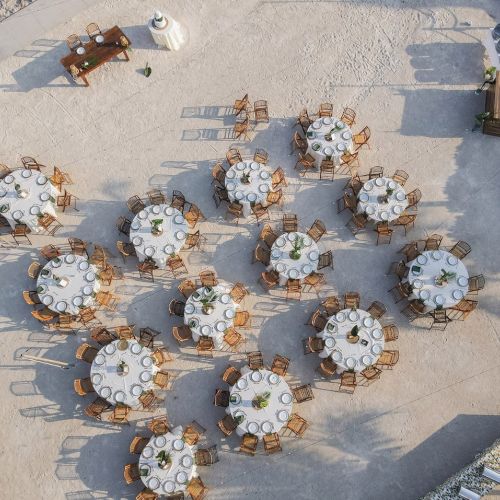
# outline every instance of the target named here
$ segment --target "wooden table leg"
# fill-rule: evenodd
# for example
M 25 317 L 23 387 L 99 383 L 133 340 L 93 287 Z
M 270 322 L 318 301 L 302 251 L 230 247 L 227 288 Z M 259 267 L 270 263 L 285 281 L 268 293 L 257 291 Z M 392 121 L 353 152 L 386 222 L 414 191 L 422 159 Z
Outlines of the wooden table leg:
M 80 76 L 81 78 L 84 82 L 86 87 L 89 87 L 89 83 L 85 75 L 82 75 Z
M 127 61 L 129 61 L 129 57 L 126 48 L 123 52 L 123 54 L 124 54 Z

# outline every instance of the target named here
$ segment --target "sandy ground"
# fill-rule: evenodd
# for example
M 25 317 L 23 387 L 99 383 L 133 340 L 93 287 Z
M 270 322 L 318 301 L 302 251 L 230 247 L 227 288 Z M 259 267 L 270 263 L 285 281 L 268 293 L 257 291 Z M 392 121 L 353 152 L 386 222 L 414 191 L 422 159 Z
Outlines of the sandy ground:
M 114 226 L 117 216 L 127 214 L 125 199 L 154 187 L 181 190 L 208 215 L 200 230 L 209 238 L 204 252 L 184 253 L 190 275 L 209 265 L 225 280 L 246 282 L 253 294 L 246 304 L 256 318 L 255 328 L 248 333 L 248 349 L 261 348 L 268 363 L 276 352 L 291 357 L 290 382 L 312 382 L 316 399 L 296 409 L 312 423 L 303 440 L 283 439 L 283 454 L 250 458 L 237 453 L 238 438 L 222 439 L 215 425 L 224 412 L 212 406 L 212 397 L 226 362 L 241 363 L 242 356 L 217 355 L 213 360 L 200 360 L 192 349 L 177 349 L 169 332 L 176 321 L 168 316 L 167 307 L 178 282 L 166 276 L 151 284 L 139 280 L 133 261 L 125 266 L 127 280 L 115 287 L 122 300 L 116 315 L 99 315 L 105 324 L 134 323 L 162 330 L 161 341 L 175 353 L 174 370 L 179 376 L 164 405 L 173 424 L 184 424 L 195 418 L 208 429 L 208 439 L 221 449 L 219 464 L 200 472 L 214 499 L 275 498 L 415 499 L 434 488 L 498 438 L 499 423 L 499 237 L 497 176 L 500 139 L 470 133 L 474 114 L 482 111 L 484 100 L 472 92 L 482 77 L 484 51 L 479 41 L 500 11 L 496 0 L 356 1 L 278 1 L 190 0 L 161 3 L 145 0 L 108 0 L 75 16 L 0 63 L 0 163 L 18 166 L 20 155 L 31 155 L 48 165 L 58 165 L 71 174 L 81 211 L 61 215 L 64 228 L 52 242 L 61 243 L 70 235 L 114 247 L 119 236 Z M 81 363 L 67 371 L 15 360 L 23 350 L 73 363 L 75 347 L 88 336 L 66 337 L 44 333 L 21 298 L 21 291 L 32 287 L 25 270 L 49 238 L 35 237 L 33 247 L 1 248 L 0 326 L 2 337 L 0 385 L 3 465 L 0 483 L 3 498 L 47 498 L 77 500 L 96 498 L 134 498 L 140 487 L 124 485 L 122 465 L 135 460 L 127 451 L 132 436 L 143 429 L 147 414 L 134 413 L 130 428 L 92 422 L 81 415 L 88 401 L 73 394 L 73 379 L 89 372 Z M 400 331 L 398 367 L 369 388 L 359 388 L 353 396 L 337 393 L 337 384 L 319 379 L 314 371 L 319 359 L 302 354 L 301 339 L 313 332 L 303 325 L 319 299 L 308 293 L 300 303 L 286 303 L 278 291 L 265 295 L 255 282 L 262 268 L 249 262 L 259 229 L 255 223 L 227 224 L 211 200 L 210 167 L 233 143 L 250 155 L 257 146 L 269 150 L 271 166 L 283 165 L 289 179 L 285 210 L 298 213 L 305 228 L 317 217 L 327 222 L 328 235 L 321 244 L 334 250 L 335 270 L 327 273 L 328 285 L 320 296 L 358 289 L 365 306 L 375 299 L 385 302 Z M 399 230 L 389 246 L 376 247 L 371 231 L 354 238 L 344 226 L 348 215 L 337 215 L 333 203 L 340 195 L 346 178 L 332 182 L 297 175 L 289 147 L 295 117 L 304 105 L 313 111 L 325 100 L 332 102 L 338 114 L 346 104 L 358 111 L 357 129 L 368 124 L 372 131 L 371 149 L 361 151 L 362 173 L 376 165 L 410 172 L 409 187 L 420 187 L 423 195 L 416 228 L 408 237 L 419 238 L 436 231 L 444 234 L 447 245 L 464 238 L 474 247 L 466 262 L 471 274 L 483 273 L 489 278 L 477 311 L 466 322 L 453 324 L 444 332 L 428 331 L 425 324 L 408 324 L 387 292 L 394 282 L 384 274 L 405 239 Z M 64 40 L 69 33 L 82 33 L 90 20 L 105 28 L 119 23 L 135 44 L 129 63 L 115 61 L 90 74 L 90 88 L 76 87 L 63 75 L 59 60 L 66 51 Z M 234 120 L 229 111 L 234 99 L 248 92 L 252 99 L 268 99 L 272 121 L 253 130 L 251 142 L 237 143 L 228 136 Z M 144 22 L 156 7 L 167 9 L 189 30 L 189 43 L 177 54 L 155 48 Z M 147 61 L 154 71 L 150 79 L 141 74 Z
M 31 4 L 37 0 L 3 0 L 0 4 L 0 21 L 10 16 L 25 7 Z

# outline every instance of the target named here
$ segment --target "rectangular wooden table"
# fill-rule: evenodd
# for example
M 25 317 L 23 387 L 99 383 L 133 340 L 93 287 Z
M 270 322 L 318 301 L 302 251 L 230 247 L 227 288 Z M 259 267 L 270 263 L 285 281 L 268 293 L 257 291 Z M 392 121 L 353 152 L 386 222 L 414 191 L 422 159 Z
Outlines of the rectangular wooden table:
M 127 61 L 129 60 L 126 48 L 131 44 L 130 40 L 126 37 L 128 41 L 128 46 L 124 48 L 120 42 L 120 38 L 125 35 L 118 26 L 115 26 L 103 33 L 104 40 L 101 44 L 97 44 L 94 39 L 83 45 L 85 49 L 85 53 L 80 55 L 75 52 L 72 52 L 59 60 L 66 70 L 71 74 L 70 66 L 75 66 L 79 71 L 77 77 L 82 78 L 86 86 L 90 86 L 86 75 L 112 59 L 122 53 L 124 54 Z M 87 61 L 87 65 L 83 64 Z

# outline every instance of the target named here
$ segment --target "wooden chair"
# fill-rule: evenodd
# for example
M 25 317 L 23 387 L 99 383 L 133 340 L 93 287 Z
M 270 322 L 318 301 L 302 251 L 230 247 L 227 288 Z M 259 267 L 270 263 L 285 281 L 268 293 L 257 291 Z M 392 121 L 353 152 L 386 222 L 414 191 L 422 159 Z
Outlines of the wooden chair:
M 335 314 L 341 310 L 341 306 L 340 301 L 337 296 L 328 296 L 322 303 L 321 301 L 321 305 L 325 310 L 328 316 L 331 316 Z
M 180 345 L 192 339 L 192 332 L 189 326 L 185 325 L 180 325 L 182 326 L 176 326 L 172 327 L 172 334 L 174 338 Z
M 155 365 L 160 366 L 167 362 L 173 361 L 173 359 L 174 359 L 166 347 L 160 347 L 155 349 L 151 355 L 151 357 L 153 360 Z
M 262 272 L 259 281 L 262 286 L 265 290 L 269 290 L 279 284 L 280 277 L 277 271 L 273 270 L 269 271 L 266 271 Z
M 324 223 L 320 220 L 316 219 L 310 228 L 307 232 L 308 235 L 317 243 L 326 232 L 326 227 Z
M 369 385 L 375 381 L 379 379 L 382 371 L 381 369 L 375 366 L 369 366 L 360 372 L 360 375 L 367 381 L 367 385 Z
M 74 389 L 76 393 L 80 396 L 84 396 L 90 393 L 96 392 L 92 384 L 90 377 L 83 378 L 83 379 L 79 378 L 78 378 L 74 380 Z
M 108 291 L 98 291 L 95 298 L 97 304 L 111 311 L 115 311 L 118 303 L 118 297 Z
M 252 370 L 257 370 L 262 369 L 264 368 L 263 357 L 261 352 L 259 351 L 253 351 L 248 353 L 247 354 L 247 361 L 248 367 Z
M 83 43 L 79 36 L 75 34 L 71 34 L 73 35 L 69 35 L 66 39 L 66 43 L 71 52 L 76 52 L 77 48 L 82 47 Z
M 320 308 L 317 308 L 311 315 L 309 319 L 306 324 L 307 325 L 311 325 L 317 332 L 321 332 L 325 328 L 328 321 L 328 318 L 324 316 L 321 312 Z
M 135 325 L 131 324 L 133 325 L 122 325 L 113 327 L 113 329 L 117 337 L 121 340 L 136 340 L 135 334 L 134 333 L 134 329 Z
M 77 349 L 75 355 L 76 359 L 81 360 L 90 364 L 92 363 L 98 353 L 98 349 L 94 347 L 87 343 L 82 343 Z
M 88 256 L 87 247 L 87 243 L 84 241 L 78 238 L 68 238 L 68 243 L 71 249 L 71 252 L 76 255 L 89 257 Z
M 238 225 L 239 224 L 239 220 L 243 215 L 243 207 L 240 203 L 236 202 L 232 202 L 228 205 L 226 214 L 226 218 L 227 220 L 228 216 L 233 218 L 233 220 L 236 219 L 236 224 Z
M 144 410 L 154 410 L 163 400 L 156 395 L 153 390 L 143 392 L 140 397 L 139 395 L 139 400 Z
M 136 496 L 136 500 L 157 500 L 159 497 L 159 495 L 146 487 L 144 487 Z M 173 500 L 183 500 L 184 498 L 184 493 L 180 492 L 182 495 L 182 497 L 175 497 L 175 499 Z M 173 497 L 169 495 L 167 498 L 171 500 L 173 499 Z
M 399 351 L 395 350 L 384 350 L 379 358 L 376 363 L 376 367 L 383 367 L 387 369 L 392 369 L 397 363 L 399 359 Z
M 44 309 L 31 311 L 31 315 L 40 322 L 43 323 L 47 323 L 55 319 L 58 315 L 57 313 L 51 310 L 47 307 L 44 307 Z
M 334 270 L 333 259 L 333 254 L 331 250 L 327 250 L 329 251 L 324 252 L 319 256 L 318 265 L 317 269 L 320 270 L 324 268 L 329 267 Z
M 234 148 L 230 148 L 226 154 L 226 158 L 230 166 L 232 166 L 237 163 L 242 162 L 242 158 L 241 154 L 238 149 Z
M 266 165 L 268 161 L 268 156 L 269 158 L 268 152 L 261 148 L 257 148 L 255 151 L 253 159 L 255 162 Z
M 91 22 L 93 23 L 88 24 L 86 28 L 86 31 L 90 39 L 94 39 L 97 35 L 103 34 L 102 33 L 97 23 Z
M 420 200 L 422 195 L 421 191 L 417 188 L 407 194 L 408 207 L 413 207 L 417 205 Z
M 146 206 L 140 197 L 136 195 L 130 197 L 127 202 L 127 206 L 130 211 L 135 214 L 139 214 L 138 213 L 146 208 Z
M 303 347 L 304 355 L 321 352 L 324 348 L 324 340 L 319 337 L 308 337 L 303 340 Z
M 183 432 L 182 439 L 183 437 L 184 442 L 190 446 L 195 446 L 198 442 L 206 432 L 206 429 L 202 426 L 194 419 L 190 424 L 187 425 Z
M 42 268 L 42 266 L 37 262 L 32 262 L 29 267 L 28 270 L 28 277 L 35 280 L 37 279 Z
M 387 311 L 386 306 L 382 303 L 378 301 L 373 301 L 368 308 L 367 311 L 372 317 L 376 319 L 380 319 L 386 312 Z
M 76 211 L 79 211 L 76 206 L 76 203 L 78 199 L 76 196 L 70 193 L 66 190 L 64 190 L 62 195 L 58 196 L 57 197 L 56 202 L 56 206 L 61 208 L 64 213 L 66 209 L 67 208 L 72 208 Z
M 225 370 L 221 376 L 222 380 L 228 384 L 228 385 L 232 386 L 238 381 L 241 376 L 241 372 L 233 366 L 232 365 L 228 365 Z
M 7 166 L 3 164 L 0 164 L 0 179 L 2 179 L 8 175 L 11 174 L 12 170 Z
M 275 189 L 280 186 L 288 186 L 282 167 L 278 167 L 272 174 L 271 178 L 272 180 L 272 188 Z
M 394 229 L 389 228 L 389 226 L 387 222 L 379 222 L 376 226 L 375 230 L 377 233 L 377 245 L 382 244 L 390 244 L 392 238 L 393 230 Z
M 311 154 L 307 153 L 305 154 L 299 153 L 299 158 L 294 168 L 296 169 L 300 165 L 302 168 L 300 175 L 304 177 L 307 172 L 307 171 L 315 169 L 316 167 L 315 159 Z
M 344 295 L 344 309 L 358 309 L 360 306 L 360 294 L 357 292 L 346 292 Z
M 306 287 L 310 287 L 308 289 L 314 288 L 315 292 L 319 294 L 319 290 L 326 284 L 326 279 L 323 273 L 318 273 L 313 271 L 309 275 L 304 278 L 302 283 L 305 291 Z
M 201 336 L 196 345 L 197 352 L 198 356 L 213 357 L 213 352 L 215 348 L 214 343 L 214 339 L 211 337 Z
M 269 224 L 265 224 L 262 229 L 259 235 L 259 240 L 264 241 L 268 247 L 270 249 L 274 243 L 278 236 L 273 230 L 271 226 Z
M 349 174 L 352 178 L 356 176 L 360 166 L 359 159 L 359 153 L 357 152 L 352 153 L 347 151 L 342 154 L 340 159 L 341 161 L 337 171 L 338 174 L 345 175 Z
M 117 339 L 117 336 L 105 327 L 99 326 L 91 329 L 90 338 L 102 346 L 106 345 L 112 342 Z
M 337 364 L 329 357 L 324 359 L 320 362 L 320 363 L 317 369 L 317 370 L 323 377 L 328 378 L 332 377 L 336 374 L 337 368 Z
M 351 177 L 344 187 L 344 190 L 351 190 L 353 194 L 353 195 L 357 197 L 364 185 L 364 183 L 361 179 L 359 175 L 356 174 Z
M 187 211 L 185 206 L 184 217 L 186 221 L 190 227 L 195 227 L 195 226 L 199 220 L 204 220 L 205 216 L 204 215 L 198 206 L 193 203 L 187 203 Z
M 462 259 L 466 257 L 471 251 L 471 247 L 467 242 L 463 241 L 458 241 L 450 250 L 449 252 L 457 257 L 457 258 Z
M 290 363 L 290 359 L 285 357 L 278 354 L 275 354 L 271 367 L 271 371 L 284 378 L 286 374 Z
M 113 280 L 123 280 L 125 276 L 124 275 L 123 271 L 120 267 L 114 266 L 108 264 L 100 271 L 99 276 L 100 282 L 104 285 L 110 286 Z
M 252 264 L 258 262 L 262 263 L 263 265 L 268 266 L 270 262 L 271 253 L 268 249 L 263 247 L 260 243 L 258 243 L 254 251 L 252 259 Z
M 368 143 L 369 139 L 370 139 L 371 133 L 370 129 L 368 127 L 364 127 L 359 134 L 355 134 L 353 137 L 353 141 L 356 147 L 356 151 L 360 149 L 363 145 L 367 145 L 369 149 L 370 147 Z
M 123 424 L 130 425 L 128 420 L 128 416 L 132 410 L 131 408 L 125 405 L 116 405 L 113 410 L 108 420 L 112 423 L 117 424 Z
M 176 278 L 183 274 L 187 274 L 188 271 L 182 259 L 178 254 L 176 256 L 168 258 L 167 262 L 167 266 L 171 272 L 174 278 Z
M 447 314 L 447 311 L 444 309 L 437 309 L 429 313 L 433 321 L 428 329 L 434 329 L 438 330 L 443 331 L 445 330 L 449 322 L 451 321 Z
M 462 321 L 466 319 L 471 312 L 475 310 L 478 304 L 478 301 L 463 299 L 460 302 L 451 308 L 448 309 L 448 318 L 453 321 L 457 320 Z
M 218 182 L 220 186 L 225 187 L 225 184 L 226 172 L 222 165 L 223 164 L 219 162 L 217 163 L 216 163 L 212 169 L 212 185 L 214 182 Z
M 152 205 L 160 205 L 165 204 L 167 203 L 167 199 L 163 192 L 158 189 L 154 189 L 147 192 L 146 193 L 147 196 L 149 200 Z
M 254 118 L 256 122 L 262 121 L 265 122 L 269 122 L 268 105 L 266 100 L 259 100 L 254 102 Z
M 184 244 L 184 248 L 183 249 L 187 250 L 192 249 L 196 247 L 197 249 L 201 251 L 201 248 L 204 243 L 206 243 L 207 239 L 205 236 L 201 235 L 199 230 L 194 233 L 192 233 L 188 234 Z
M 41 168 L 46 168 L 46 166 L 38 162 L 35 158 L 27 156 L 24 156 L 20 158 L 23 165 L 23 168 L 31 170 L 36 170 L 40 172 L 41 172 Z
M 207 495 L 208 489 L 204 484 L 200 477 L 193 477 L 190 481 L 187 487 L 187 491 L 193 500 L 202 500 Z
M 255 455 L 258 443 L 258 437 L 252 434 L 245 433 L 242 437 L 239 451 L 248 455 L 253 456 Z
M 170 430 L 168 423 L 168 420 L 166 416 L 156 417 L 151 420 L 147 425 L 148 429 L 155 435 L 162 435 L 168 433 Z
M 434 233 L 425 240 L 425 244 L 424 251 L 431 250 L 439 250 L 443 237 L 444 236 Z
M 63 225 L 57 221 L 56 217 L 50 214 L 45 214 L 38 218 L 38 225 L 49 235 L 54 236 L 57 231 L 63 227 Z
M 125 481 L 127 484 L 131 484 L 134 482 L 139 481 L 141 476 L 140 475 L 139 467 L 137 463 L 130 463 L 132 464 L 127 464 L 124 466 L 124 470 L 123 472 Z
M 320 168 L 320 179 L 323 179 L 323 176 L 330 176 L 332 183 L 334 179 L 335 166 L 332 160 L 328 160 L 324 159 L 321 161 Z
M 283 231 L 286 232 L 296 232 L 298 229 L 298 219 L 296 214 L 284 214 L 282 219 L 283 227 Z
M 235 115 L 238 116 L 242 111 L 247 112 L 248 112 L 249 104 L 249 99 L 248 94 L 244 94 L 246 95 L 241 99 L 236 99 L 233 107 Z
M 103 269 L 106 267 L 108 258 L 108 253 L 105 248 L 99 245 L 94 244 L 94 249 L 92 253 L 89 258 L 89 263 Z
M 411 302 L 400 312 L 407 317 L 410 322 L 411 322 L 420 317 L 425 313 L 425 307 L 423 303 L 416 299 L 411 301 Z
M 307 133 L 308 127 L 312 124 L 314 120 L 311 119 L 308 114 L 307 109 L 303 108 L 300 113 L 295 124 L 296 125 L 300 125 L 304 133 Z
M 203 287 L 213 287 L 217 286 L 218 282 L 218 281 L 214 272 L 210 270 L 204 270 L 199 273 L 199 278 L 200 282 Z
M 227 408 L 229 405 L 229 398 L 230 396 L 229 391 L 221 389 L 217 389 L 215 390 L 214 399 L 214 405 L 220 407 Z
M 217 447 L 218 446 L 214 445 L 206 449 L 198 449 L 194 454 L 194 458 L 196 466 L 209 466 L 219 462 L 219 459 L 217 451 Z
M 370 169 L 368 176 L 368 179 L 373 179 L 381 177 L 383 177 L 384 172 L 384 168 L 381 166 L 375 166 L 371 168 Z
M 394 324 L 389 324 L 391 325 L 387 325 L 383 326 L 382 331 L 383 331 L 384 337 L 385 342 L 389 342 L 397 340 L 399 336 L 399 331 L 396 325 Z
M 84 413 L 88 416 L 96 419 L 100 421 L 102 420 L 102 413 L 111 407 L 111 403 L 100 397 L 97 397 L 93 402 L 84 409 Z
M 65 184 L 71 184 L 73 183 L 68 173 L 61 171 L 58 167 L 54 166 L 53 174 L 49 179 L 52 184 L 60 191 L 62 191 L 62 186 Z
M 40 253 L 42 257 L 46 259 L 48 261 L 60 256 L 61 254 L 61 249 L 51 244 L 43 246 L 40 250 Z
M 172 299 L 169 304 L 169 314 L 170 316 L 174 315 L 176 316 L 183 317 L 184 315 L 185 302 L 177 300 L 178 299 Z
M 267 454 L 272 454 L 277 452 L 281 452 L 282 450 L 278 433 L 273 433 L 269 434 L 264 434 L 263 439 L 264 449 Z
M 237 423 L 231 415 L 227 415 L 222 419 L 217 422 L 217 424 L 218 428 L 222 431 L 225 436 L 228 436 L 232 434 L 237 427 L 238 425 Z
M 33 245 L 32 244 L 28 236 L 28 234 L 32 231 L 24 224 L 16 224 L 14 228 L 10 233 L 13 238 L 15 243 L 18 245 L 25 240 L 27 241 L 29 245 Z
M 348 371 L 341 372 L 341 377 L 339 391 L 342 392 L 346 392 L 351 394 L 354 393 L 357 384 L 356 381 L 356 373 Z
M 346 227 L 351 231 L 353 235 L 355 235 L 363 229 L 365 228 L 368 221 L 367 216 L 364 214 L 356 214 L 352 216 L 352 218 L 346 223 Z
M 245 297 L 245 296 L 250 294 L 243 283 L 238 282 L 233 285 L 233 286 L 229 294 L 234 302 L 239 305 Z
M 333 105 L 330 103 L 321 103 L 318 112 L 318 116 L 321 117 L 332 117 L 333 115 Z
M 356 113 L 355 111 L 350 108 L 346 107 L 344 109 L 342 114 L 340 120 L 344 122 L 346 125 L 351 126 L 355 123 Z
M 82 323 L 85 327 L 86 326 L 96 323 L 100 323 L 96 316 L 96 310 L 90 307 L 84 307 L 86 308 L 80 309 L 78 316 L 78 321 Z
M 182 192 L 174 189 L 172 192 L 172 200 L 170 206 L 175 209 L 179 210 L 182 214 L 184 212 L 184 208 L 186 201 L 186 199 Z
M 405 231 L 405 235 L 406 237 L 408 231 L 410 228 L 414 228 L 414 224 L 417 217 L 417 215 L 415 214 L 406 214 L 404 213 L 392 222 L 396 226 L 403 226 Z
M 251 208 L 252 213 L 255 218 L 259 226 L 260 224 L 260 220 L 265 219 L 270 220 L 270 215 L 267 207 L 264 207 L 262 204 L 258 203 L 254 205 Z M 268 197 L 269 199 L 269 194 Z
M 249 119 L 247 115 L 243 120 L 235 122 L 233 130 L 234 136 L 235 139 L 239 139 L 242 135 L 245 140 L 251 140 L 248 134 L 249 124 Z
M 58 318 L 56 322 L 49 325 L 49 327 L 59 332 L 70 333 L 75 334 L 75 322 L 76 316 L 68 314 L 59 314 Z
M 301 300 L 301 293 L 302 287 L 301 283 L 299 279 L 289 279 L 287 280 L 286 289 L 286 298 L 287 302 L 290 299 L 297 300 Z
M 241 344 L 245 342 L 244 338 L 235 328 L 231 327 L 225 330 L 223 340 L 228 346 L 230 350 L 234 351 L 238 351 Z
M 409 177 L 409 175 L 406 171 L 397 169 L 399 170 L 396 170 L 392 177 L 393 180 L 402 186 L 404 186 Z
M 161 332 L 156 330 L 149 327 L 145 327 L 140 329 L 139 338 L 139 343 L 145 347 L 150 348 L 154 348 L 154 340 L 157 336 L 161 334 Z
M 170 382 L 171 382 L 172 378 L 171 374 L 169 372 L 160 370 L 156 373 L 155 374 L 153 378 L 153 383 L 163 390 L 167 390 L 168 387 Z
M 408 275 L 409 269 L 405 264 L 403 261 L 393 261 L 390 266 L 387 274 L 390 275 L 395 275 L 400 281 L 402 280 Z
M 293 413 L 287 423 L 284 429 L 291 431 L 294 435 L 298 437 L 302 437 L 309 425 L 307 421 L 302 417 L 296 413 Z
M 410 242 L 401 249 L 400 252 L 404 254 L 406 262 L 410 262 L 420 255 L 420 252 L 418 248 L 418 243 L 416 242 Z
M 291 151 L 292 155 L 294 151 L 298 150 L 300 153 L 305 154 L 307 150 L 308 146 L 307 141 L 304 137 L 302 137 L 296 130 L 293 135 L 292 141 L 291 144 L 292 149 Z
M 266 201 L 268 206 L 276 205 L 281 206 L 283 205 L 284 196 L 283 195 L 282 188 L 278 190 L 269 192 L 266 197 Z
M 300 404 L 300 403 L 313 400 L 315 395 L 313 394 L 311 384 L 303 384 L 305 385 L 297 386 L 291 389 L 293 396 L 296 402 Z
M 236 311 L 236 312 L 235 316 L 233 320 L 233 324 L 235 327 L 246 328 L 251 328 L 251 317 L 249 312 L 247 311 Z
M 41 302 L 36 291 L 24 291 L 22 292 L 23 298 L 28 305 L 35 306 L 41 304 Z

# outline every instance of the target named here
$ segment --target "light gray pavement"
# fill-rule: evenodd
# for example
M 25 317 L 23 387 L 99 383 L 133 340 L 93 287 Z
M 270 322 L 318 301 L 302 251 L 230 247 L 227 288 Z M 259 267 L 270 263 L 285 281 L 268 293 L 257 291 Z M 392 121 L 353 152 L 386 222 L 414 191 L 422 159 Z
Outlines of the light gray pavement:
M 312 382 L 316 399 L 296 409 L 312 423 L 303 440 L 283 439 L 283 454 L 250 458 L 237 453 L 238 438 L 221 439 L 215 423 L 225 412 L 212 406 L 213 389 L 223 385 L 218 377 L 229 361 L 238 365 L 244 356 L 217 355 L 214 360 L 199 360 L 192 348 L 179 350 L 170 337 L 171 326 L 180 322 L 168 316 L 167 306 L 179 282 L 166 276 L 151 284 L 139 280 L 132 260 L 125 267 L 127 279 L 115 287 L 122 300 L 116 315 L 99 314 L 105 324 L 134 323 L 162 330 L 161 340 L 175 353 L 178 378 L 166 398 L 167 414 L 175 425 L 196 419 L 208 429 L 208 438 L 222 449 L 220 463 L 200 472 L 214 499 L 275 498 L 415 499 L 437 486 L 499 437 L 499 276 L 498 163 L 500 139 L 470 133 L 474 115 L 483 109 L 483 99 L 472 92 L 482 77 L 484 51 L 478 41 L 500 12 L 497 1 L 268 1 L 192 0 L 164 3 L 147 0 L 106 0 L 33 37 L 22 51 L 0 63 L 0 164 L 17 165 L 21 155 L 31 155 L 48 165 L 58 165 L 72 175 L 81 211 L 61 215 L 64 228 L 55 239 L 34 236 L 34 247 L 1 248 L 0 327 L 2 335 L 0 393 L 2 404 L 2 495 L 6 498 L 134 498 L 140 487 L 124 485 L 122 465 L 136 459 L 127 452 L 133 434 L 141 431 L 148 415 L 135 413 L 131 427 L 121 428 L 92 422 L 81 415 L 89 401 L 73 394 L 73 379 L 89 372 L 80 362 L 68 371 L 14 360 L 25 349 L 59 360 L 73 361 L 75 348 L 88 334 L 68 337 L 46 334 L 32 318 L 20 292 L 33 286 L 25 272 L 41 245 L 74 236 L 114 247 L 119 236 L 114 226 L 117 215 L 126 215 L 126 198 L 158 186 L 167 190 L 180 189 L 208 215 L 200 230 L 209 238 L 204 252 L 183 253 L 191 275 L 211 266 L 222 279 L 245 282 L 253 294 L 245 304 L 256 318 L 256 328 L 247 333 L 249 349 L 260 348 L 269 364 L 275 352 L 291 357 L 290 382 Z M 303 301 L 286 303 L 279 292 L 263 293 L 256 281 L 263 267 L 249 264 L 259 228 L 253 223 L 229 224 L 211 200 L 210 166 L 234 144 L 251 155 L 257 146 L 269 150 L 271 166 L 282 165 L 289 179 L 285 210 L 298 213 L 305 228 L 318 217 L 327 223 L 328 233 L 322 244 L 334 250 L 335 270 L 327 273 L 328 285 L 319 295 L 358 289 L 365 306 L 377 298 L 389 306 L 388 316 L 400 327 L 400 363 L 377 383 L 350 396 L 336 392 L 338 385 L 316 377 L 317 357 L 302 355 L 301 339 L 313 332 L 303 324 L 319 300 L 312 292 Z M 444 234 L 447 245 L 464 238 L 474 248 L 466 263 L 471 274 L 484 273 L 488 280 L 477 311 L 466 321 L 451 325 L 445 332 L 428 331 L 423 324 L 409 325 L 387 293 L 394 281 L 384 274 L 406 240 L 399 230 L 390 245 L 377 247 L 371 231 L 354 238 L 344 226 L 348 215 L 337 214 L 333 203 L 341 194 L 345 176 L 332 182 L 297 175 L 289 148 L 295 116 L 306 105 L 312 112 L 322 101 L 331 101 L 338 112 L 346 105 L 358 110 L 357 131 L 366 124 L 372 129 L 371 149 L 361 151 L 362 174 L 375 165 L 408 170 L 410 187 L 420 187 L 423 195 L 416 227 L 408 236 L 417 239 L 436 231 Z M 64 38 L 71 33 L 82 33 L 90 20 L 104 27 L 120 24 L 135 43 L 130 62 L 111 62 L 90 75 L 90 88 L 74 87 L 63 74 L 58 60 L 65 53 Z M 228 114 L 234 99 L 248 92 L 252 99 L 268 99 L 272 121 L 253 130 L 250 144 L 226 138 L 235 119 Z M 143 23 L 156 7 L 167 10 L 189 30 L 189 43 L 178 53 L 156 50 Z M 147 61 L 154 70 L 149 80 L 140 73 Z M 0 22 L 0 46 L 10 38 Z

